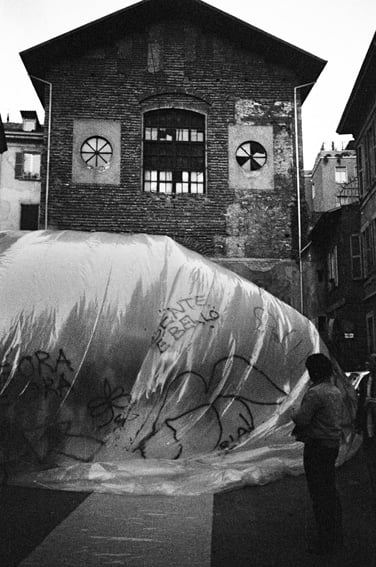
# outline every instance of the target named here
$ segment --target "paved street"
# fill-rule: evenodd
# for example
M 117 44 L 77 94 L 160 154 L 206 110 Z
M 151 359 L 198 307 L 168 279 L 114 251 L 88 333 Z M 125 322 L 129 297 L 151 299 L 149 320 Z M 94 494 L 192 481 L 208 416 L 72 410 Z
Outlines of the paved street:
M 219 494 L 193 497 L 141 496 L 123 496 L 95 493 L 89 494 L 11 487 L 4 488 L 1 497 L 0 542 L 0 567 L 22 566 L 45 567 L 99 567 L 113 565 L 132 567 L 230 567 L 295 567 L 300 566 L 376 567 L 376 522 L 370 502 L 370 489 L 362 451 L 338 470 L 338 482 L 343 504 L 346 546 L 344 551 L 329 559 L 318 558 L 308 555 L 305 549 L 312 530 L 312 518 L 304 477 L 287 477 L 263 487 L 248 487 Z

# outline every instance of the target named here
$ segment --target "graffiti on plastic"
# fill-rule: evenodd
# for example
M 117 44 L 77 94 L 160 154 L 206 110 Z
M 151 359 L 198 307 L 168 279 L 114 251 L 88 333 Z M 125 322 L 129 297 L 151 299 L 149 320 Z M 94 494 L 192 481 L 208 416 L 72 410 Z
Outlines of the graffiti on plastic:
M 171 380 L 158 400 L 148 399 L 149 407 L 140 403 L 129 403 L 122 414 L 113 417 L 114 431 L 123 430 L 119 437 L 122 450 L 137 452 L 146 458 L 160 456 L 177 459 L 199 451 L 232 450 L 275 411 L 276 406 L 281 404 L 287 393 L 262 371 L 241 356 L 234 355 L 217 360 L 209 379 L 194 371 L 183 371 Z
M 21 356 L 18 362 L 14 361 L 10 362 L 7 357 L 4 362 L 0 364 L 0 401 L 9 401 L 11 387 L 14 383 L 17 388 L 17 396 L 23 395 L 27 390 L 32 391 L 41 392 L 45 399 L 50 395 L 56 396 L 62 400 L 66 392 L 72 390 L 72 384 L 70 379 L 74 371 L 70 361 L 66 356 L 63 349 L 59 349 L 57 356 L 53 357 L 50 353 L 42 350 L 37 350 L 31 354 Z
M 87 411 L 92 420 L 94 433 L 91 439 L 93 450 L 91 456 L 95 455 L 104 442 L 103 435 L 117 434 L 122 438 L 121 447 L 125 452 L 138 453 L 143 457 L 163 457 L 177 459 L 197 452 L 224 451 L 232 450 L 251 434 L 255 428 L 269 418 L 288 393 L 274 382 L 267 373 L 242 356 L 233 355 L 219 359 L 213 366 L 210 376 L 206 377 L 193 370 L 184 370 L 169 380 L 155 398 L 133 401 L 130 394 L 120 385 L 113 386 L 107 377 L 102 380 L 96 393 L 86 404 Z M 63 349 L 59 349 L 56 357 L 42 350 L 21 357 L 17 365 L 6 360 L 0 368 L 1 399 L 7 401 L 7 386 L 16 378 L 18 400 L 26 391 L 46 398 L 51 395 L 60 400 L 65 399 L 66 393 L 72 389 L 74 369 Z M 39 437 L 57 441 L 53 452 L 82 460 L 73 446 L 76 440 L 85 438 L 71 426 L 71 421 L 56 422 L 47 424 Z M 64 443 L 73 447 L 68 452 Z M 82 456 L 83 461 L 91 458 Z M 11 380 L 12 367 L 14 373 Z
M 129 405 L 131 397 L 130 395 L 124 392 L 124 388 L 121 386 L 117 386 L 114 390 L 106 377 L 103 383 L 103 394 L 90 400 L 87 406 L 91 417 L 95 420 L 98 420 L 98 427 L 101 428 L 105 427 L 116 419 L 119 419 L 119 413 L 115 414 L 117 410 L 125 410 Z
M 207 305 L 207 301 L 204 295 L 196 295 L 191 297 L 182 298 L 162 310 L 159 325 L 157 330 L 152 337 L 152 343 L 156 345 L 161 354 L 164 352 L 183 337 L 190 330 L 203 325 L 212 325 L 215 321 L 219 319 L 219 314 L 215 307 Z
M 103 440 L 94 435 L 80 432 L 74 420 L 61 418 L 57 414 L 51 421 L 51 416 L 32 426 L 10 417 L 4 412 L 0 419 L 0 463 L 3 467 L 7 464 L 22 460 L 40 463 L 54 461 L 58 455 L 82 462 L 90 462 L 104 444 Z M 3 357 L 3 361 L 0 365 L 0 401 L 4 409 L 13 407 L 12 413 L 18 415 L 17 409 L 22 401 L 27 395 L 27 400 L 40 397 L 46 400 L 50 398 L 55 399 L 59 403 L 63 401 L 67 393 L 73 390 L 73 381 L 74 369 L 71 361 L 66 355 L 63 349 L 59 348 L 56 356 L 44 350 L 37 350 L 32 353 L 20 356 L 19 361 L 15 358 Z
M 289 344 L 298 331 L 293 328 L 282 334 L 280 331 L 280 327 L 278 319 L 273 313 L 260 306 L 256 306 L 253 311 L 255 324 L 254 331 L 261 334 L 268 333 L 272 341 L 280 346 L 283 353 L 287 356 L 291 355 L 292 352 L 297 350 L 303 343 L 303 339 L 298 340 L 289 350 Z M 304 358 L 298 361 L 300 362 L 306 358 Z

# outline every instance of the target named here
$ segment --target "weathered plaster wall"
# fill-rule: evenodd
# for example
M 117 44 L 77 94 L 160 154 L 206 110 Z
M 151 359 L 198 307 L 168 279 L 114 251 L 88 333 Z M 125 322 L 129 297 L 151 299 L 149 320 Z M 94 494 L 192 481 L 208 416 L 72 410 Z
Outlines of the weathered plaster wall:
M 342 155 L 340 151 L 335 150 L 333 151 L 321 151 L 311 178 L 315 188 L 315 196 L 312 201 L 312 210 L 316 212 L 322 212 L 331 210 L 339 206 L 338 194 L 341 189 L 341 185 L 335 182 L 335 170 L 337 166 L 342 166 L 347 168 L 348 181 L 356 176 L 356 157 L 348 152 L 343 153 L 350 154 L 340 158 L 335 156 Z
M 20 146 L 7 142 L 8 150 L 0 156 L 1 163 L 0 174 L 0 230 L 18 230 L 20 227 L 21 204 L 40 204 L 41 185 L 40 181 L 15 179 L 15 167 L 16 153 L 20 151 Z M 40 145 L 30 144 L 21 146 L 24 151 L 40 151 Z
M 105 185 L 110 184 L 116 184 L 120 183 L 120 130 L 121 126 L 120 121 L 100 120 L 75 120 L 73 124 L 73 141 L 72 164 L 72 182 L 77 183 L 88 183 Z M 111 143 L 112 157 L 110 167 L 100 170 L 92 168 L 88 168 L 81 158 L 80 151 L 82 146 L 85 141 L 97 135 L 98 133 Z
M 215 259 L 220 264 L 268 291 L 283 301 L 299 309 L 299 296 L 300 292 L 299 287 L 299 274 L 297 265 L 287 260 L 283 260 L 276 262 L 275 259 L 263 259 L 263 260 L 247 258 L 241 258 L 237 259 Z

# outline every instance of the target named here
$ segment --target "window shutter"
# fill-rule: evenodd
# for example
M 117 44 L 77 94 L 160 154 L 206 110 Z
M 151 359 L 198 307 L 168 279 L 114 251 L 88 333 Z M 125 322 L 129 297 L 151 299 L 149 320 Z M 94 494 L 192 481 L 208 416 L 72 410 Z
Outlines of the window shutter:
M 361 233 L 362 251 L 363 269 L 364 277 L 367 277 L 369 270 L 368 260 L 367 253 L 367 231 L 365 231 Z
M 23 153 L 17 152 L 15 156 L 15 178 L 22 179 L 23 177 Z
M 338 286 L 339 282 L 338 269 L 338 248 L 336 244 L 333 250 L 333 269 L 335 286 Z
M 368 352 L 371 353 L 375 352 L 375 333 L 374 316 L 373 312 L 371 312 L 366 314 L 366 327 L 368 348 Z
M 361 243 L 360 234 L 352 234 L 350 237 L 350 249 L 351 257 L 352 279 L 362 279 L 362 266 Z
M 338 273 L 338 250 L 336 244 L 329 252 L 327 259 L 328 269 L 328 282 L 331 289 L 338 286 L 339 282 Z

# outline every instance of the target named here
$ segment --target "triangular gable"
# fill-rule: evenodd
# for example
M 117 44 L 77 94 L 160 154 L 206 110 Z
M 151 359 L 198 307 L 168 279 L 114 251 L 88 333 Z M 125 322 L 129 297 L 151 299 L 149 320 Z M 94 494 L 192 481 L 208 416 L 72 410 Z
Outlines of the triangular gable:
M 222 11 L 200 0 L 144 0 L 99 19 L 24 51 L 19 54 L 30 76 L 44 78 L 49 67 L 62 57 L 77 56 L 87 49 L 88 45 L 92 47 L 103 45 L 136 30 L 142 30 L 150 23 L 162 20 L 167 17 L 190 21 L 201 27 L 241 45 L 243 49 L 248 49 L 261 54 L 268 61 L 286 66 L 293 69 L 300 84 L 311 83 L 316 81 L 327 62 L 321 59 Z M 32 78 L 34 86 L 42 102 L 44 101 L 44 87 L 40 82 Z M 301 92 L 303 101 L 308 94 L 312 84 Z

